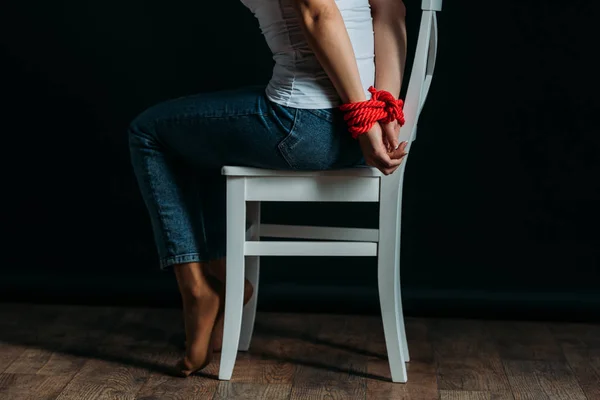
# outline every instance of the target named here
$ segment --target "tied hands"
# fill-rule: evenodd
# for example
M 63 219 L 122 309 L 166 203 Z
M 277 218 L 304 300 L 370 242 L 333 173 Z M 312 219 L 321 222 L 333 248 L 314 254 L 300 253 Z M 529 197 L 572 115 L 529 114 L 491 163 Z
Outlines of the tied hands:
M 368 89 L 371 94 L 371 99 L 364 101 L 341 104 L 340 109 L 346 113 L 344 117 L 349 126 L 349 130 L 353 137 L 358 139 L 364 159 L 368 165 L 378 168 L 385 176 L 394 172 L 400 165 L 406 154 L 407 141 L 399 145 L 398 140 L 400 128 L 405 122 L 403 111 L 403 101 L 395 98 L 390 92 L 383 90 L 378 90 L 372 86 Z
M 378 168 L 384 175 L 390 175 L 400 166 L 407 153 L 405 149 L 408 143 L 403 141 L 399 146 L 398 140 L 400 125 L 396 119 L 394 121 L 387 123 L 380 121 L 374 123 L 370 130 L 358 136 L 359 143 L 365 160 L 368 165 Z

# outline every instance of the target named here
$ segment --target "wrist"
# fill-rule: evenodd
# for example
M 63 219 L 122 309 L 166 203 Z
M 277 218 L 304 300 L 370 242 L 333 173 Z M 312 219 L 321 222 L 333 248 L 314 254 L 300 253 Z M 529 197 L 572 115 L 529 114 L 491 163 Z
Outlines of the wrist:
M 344 118 L 348 125 L 349 131 L 355 139 L 361 135 L 368 132 L 376 122 L 387 125 L 397 120 L 401 127 L 404 123 L 403 106 L 402 100 L 397 99 L 390 93 L 384 90 L 377 90 L 372 86 L 368 88 L 372 96 L 370 100 L 366 100 L 355 102 L 348 102 L 341 105 L 339 109 L 345 113 Z

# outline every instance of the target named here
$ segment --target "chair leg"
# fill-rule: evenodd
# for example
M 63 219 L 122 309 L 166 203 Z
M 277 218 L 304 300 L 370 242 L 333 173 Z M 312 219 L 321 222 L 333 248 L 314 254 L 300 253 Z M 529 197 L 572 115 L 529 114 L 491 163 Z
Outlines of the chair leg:
M 239 350 L 244 351 L 248 350 L 251 342 L 256 314 L 257 300 L 259 285 L 260 256 L 246 256 L 246 277 L 253 286 L 254 290 L 253 294 L 250 300 L 244 308 L 243 315 Z M 256 228 L 253 235 L 250 240 L 256 241 L 260 240 L 260 202 L 248 202 L 247 207 L 248 219 Z
M 380 198 L 379 238 L 378 253 L 378 281 L 380 304 L 387 351 L 391 374 L 392 382 L 407 382 L 407 375 L 403 347 L 403 330 L 402 311 L 400 305 L 400 277 L 396 254 L 399 250 L 396 243 L 399 239 L 397 235 L 398 213 L 398 188 L 392 186 L 393 181 L 388 178 L 382 178 L 382 194 Z
M 256 315 L 257 302 L 259 275 L 259 270 L 260 256 L 246 256 L 246 277 L 252 284 L 254 289 L 252 297 L 243 309 L 243 314 L 239 347 L 239 351 L 248 351 L 251 343 Z
M 404 362 L 410 362 L 410 357 L 404 319 L 402 303 L 401 276 L 395 282 L 396 286 L 395 292 L 397 296 L 396 300 L 399 316 L 398 323 L 399 321 L 399 329 L 401 337 L 401 349 L 403 353 Z M 400 271 L 401 253 L 401 230 L 402 200 L 402 185 L 400 189 L 398 201 L 398 215 L 396 227 L 395 253 L 395 258 L 394 263 Z
M 395 283 L 396 287 L 395 289 L 397 309 L 398 315 L 399 315 L 398 320 L 399 325 L 398 330 L 400 334 L 401 352 L 402 350 L 403 358 L 404 362 L 410 362 L 410 356 L 407 339 L 404 320 L 401 291 L 399 278 Z
M 226 251 L 227 255 L 226 272 L 226 285 L 223 338 L 219 375 L 219 380 L 230 380 L 236 360 L 240 338 L 243 308 L 244 264 L 244 245 L 246 233 L 245 181 L 245 177 L 227 177 L 227 191 L 226 210 L 227 220 L 226 224 L 227 236 Z

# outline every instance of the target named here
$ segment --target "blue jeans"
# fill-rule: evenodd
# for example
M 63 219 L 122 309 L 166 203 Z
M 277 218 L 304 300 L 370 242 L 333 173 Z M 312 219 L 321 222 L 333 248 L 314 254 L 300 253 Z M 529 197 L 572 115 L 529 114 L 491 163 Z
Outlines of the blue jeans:
M 168 269 L 175 264 L 190 262 L 204 262 L 225 256 L 225 234 L 226 216 L 225 211 L 226 181 L 220 170 L 225 165 L 230 165 L 287 170 L 319 170 L 349 167 L 364 163 L 358 142 L 352 139 L 339 109 L 298 109 L 273 103 L 265 96 L 265 86 L 248 86 L 240 89 L 203 93 L 172 99 L 148 108 L 131 122 L 128 133 L 132 166 L 145 204 L 149 213 L 161 271 Z

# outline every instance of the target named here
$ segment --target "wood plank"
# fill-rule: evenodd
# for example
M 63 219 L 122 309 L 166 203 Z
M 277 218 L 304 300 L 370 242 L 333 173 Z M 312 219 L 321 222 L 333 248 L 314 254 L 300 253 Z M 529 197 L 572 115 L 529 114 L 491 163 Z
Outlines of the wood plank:
M 305 334 L 305 338 L 318 346 L 320 346 L 346 354 L 356 356 L 362 356 L 369 355 L 364 352 L 368 338 L 367 333 L 371 325 L 372 318 L 356 315 L 317 314 L 307 315 L 308 320 L 307 331 Z
M 250 349 L 250 352 L 239 352 L 237 357 L 231 382 L 244 383 L 277 384 L 291 384 L 296 369 L 294 363 L 287 358 L 281 359 L 277 354 L 277 347 L 286 345 L 281 343 L 276 343 L 271 353 L 267 354 L 257 354 L 255 349 Z M 207 374 L 217 376 L 220 364 L 220 353 L 215 355 L 215 358 L 211 364 L 206 370 Z
M 4 372 L 9 373 L 34 374 L 44 366 L 50 359 L 53 352 L 49 350 L 34 348 L 28 348 L 6 368 Z
M 295 354 L 296 371 L 290 399 L 366 399 L 367 357 L 355 351 L 353 345 L 361 345 L 366 339 L 366 335 L 358 333 L 362 327 L 350 317 L 334 315 L 320 314 L 322 315 L 310 315 L 305 334 L 307 341 L 303 354 Z
M 217 390 L 213 399 L 216 400 L 254 400 L 258 399 L 263 400 L 285 400 L 289 399 L 292 388 L 292 384 L 266 384 L 256 383 L 234 382 L 223 382 L 223 381 L 218 384 Z
M 434 400 L 438 400 L 438 388 L 435 363 L 431 362 L 413 361 L 407 363 L 408 382 L 404 383 L 395 383 L 391 382 L 391 375 L 388 361 L 386 360 L 368 360 L 367 394 L 366 398 L 376 400 L 380 399 L 393 400 L 407 400 L 411 399 Z
M 39 375 L 60 376 L 73 377 L 81 369 L 88 359 L 84 357 L 67 353 L 57 352 L 53 352 L 47 362 L 35 373 Z
M 195 376 L 185 379 L 176 376 L 175 366 L 184 354 L 182 344 L 185 337 L 181 309 L 139 308 L 132 308 L 123 313 L 121 319 L 116 323 L 100 349 L 104 361 L 84 371 L 73 380 L 73 388 L 69 388 L 73 394 L 77 392 L 77 386 L 86 385 L 85 376 L 91 374 L 105 375 L 105 381 L 112 383 L 93 390 L 100 393 L 101 398 L 118 395 L 122 398 L 176 398 L 187 399 L 191 395 L 206 399 L 213 396 L 218 381 Z M 114 364 L 114 370 L 106 369 L 109 364 Z
M 45 349 L 46 348 L 68 352 L 77 355 L 79 351 L 86 355 L 88 350 L 93 349 L 102 344 L 116 324 L 122 319 L 127 310 L 122 308 L 114 307 L 97 307 L 68 305 L 70 306 L 64 306 L 64 311 L 57 317 L 53 323 L 47 327 L 42 336 L 38 339 Z
M 477 391 L 455 390 L 440 390 L 440 400 L 469 400 L 473 399 L 506 400 L 514 400 L 513 392 L 495 392 Z
M 178 308 L 131 308 L 123 311 L 121 316 L 110 332 L 110 335 L 105 338 L 102 343 L 107 346 L 165 347 L 165 345 L 174 345 L 184 350 L 185 333 L 183 323 L 182 310 Z
M 3 370 L 14 377 L 13 384 L 3 390 L 9 393 L 9 398 L 56 398 L 72 378 L 86 362 L 86 358 L 71 354 L 69 348 L 83 342 L 88 347 L 90 342 L 83 339 L 96 339 L 100 337 L 92 335 L 98 331 L 86 323 L 95 318 L 115 313 L 113 309 L 103 308 L 104 312 L 87 307 L 56 305 L 12 305 L 8 310 L 5 304 L 2 310 L 3 316 L 2 336 L 6 339 L 20 344 L 14 348 L 23 348 L 23 343 L 28 347 Z M 84 338 L 78 341 L 77 334 L 83 334 Z M 6 360 L 7 355 L 3 353 L 2 360 Z M 102 333 L 107 333 L 104 326 Z M 5 332 L 8 327 L 11 333 Z
M 182 344 L 185 339 L 181 309 L 139 309 L 126 313 L 105 342 L 106 345 L 114 349 L 134 347 L 139 349 L 138 359 L 149 373 L 145 382 L 136 395 L 136 399 L 154 400 L 171 399 L 181 400 L 194 399 L 212 399 L 218 385 L 217 374 L 214 363 L 204 370 L 185 379 L 174 375 L 174 367 L 184 354 L 184 348 Z M 151 332 L 148 336 L 143 335 L 145 331 Z
M 171 346 L 167 349 L 158 350 L 154 353 L 145 353 L 149 361 L 167 369 L 164 371 L 159 370 L 151 371 L 150 375 L 145 383 L 137 393 L 135 398 L 141 400 L 177 400 L 200 399 L 212 399 L 219 382 L 214 375 L 209 377 L 203 374 L 199 376 L 194 375 L 185 379 L 172 374 L 168 369 L 169 367 L 173 367 L 182 356 L 182 351 L 174 346 Z
M 511 321 L 487 321 L 486 325 L 502 359 L 525 360 L 565 361 L 561 347 L 546 324 L 539 322 Z
M 171 344 L 165 343 L 163 347 L 148 345 L 143 346 L 123 345 L 117 340 L 107 340 L 108 344 L 97 346 L 94 350 L 90 358 L 70 382 L 57 399 L 108 399 L 112 398 L 133 399 L 136 395 L 150 379 L 154 375 L 158 374 L 170 376 L 174 375 L 173 367 L 182 354 L 181 350 L 176 348 Z M 164 361 L 171 356 L 168 364 Z M 128 319 L 127 314 L 123 318 Z M 81 397 L 83 393 L 87 397 Z
M 465 319 L 456 320 L 441 319 L 428 322 L 432 342 L 438 367 L 439 389 L 449 391 L 448 396 L 453 391 L 475 392 L 477 396 L 481 396 L 478 392 L 495 393 L 510 392 L 511 388 L 507 378 L 497 349 L 489 334 L 484 321 Z
M 491 400 L 514 400 L 514 396 L 512 392 L 513 391 L 507 391 L 505 392 L 491 392 Z
M 509 391 L 501 392 L 477 391 L 468 391 L 446 390 L 440 390 L 440 400 L 478 400 L 482 399 L 489 400 L 514 400 L 513 394 Z
M 258 313 L 254 338 L 249 352 L 240 352 L 231 382 L 217 381 L 218 353 L 211 365 L 199 375 L 184 379 L 172 376 L 172 368 L 182 355 L 183 327 L 180 309 L 120 308 L 103 307 L 11 305 L 1 304 L 0 312 L 0 398 L 15 399 L 182 399 L 321 399 L 490 399 L 494 400 L 549 399 L 600 399 L 600 325 L 509 321 L 481 321 L 461 319 L 437 319 L 405 318 L 411 361 L 407 365 L 409 381 L 405 384 L 391 383 L 380 316 L 361 316 L 316 314 Z
M 510 391 L 511 387 L 505 373 L 501 359 L 498 357 L 486 357 L 478 358 L 470 356 L 463 358 L 438 357 L 438 366 L 439 386 L 441 390 L 478 391 L 500 392 L 505 391 Z
M 468 319 L 448 319 L 444 318 L 427 320 L 429 336 L 437 359 L 472 357 L 479 358 L 498 357 L 499 354 L 494 342 L 490 338 L 490 334 L 484 321 Z
M 591 349 L 586 346 L 564 344 L 563 348 L 567 361 L 578 381 L 580 386 L 586 395 L 588 399 L 600 399 L 600 349 Z
M 0 373 L 4 372 L 12 363 L 24 353 L 27 349 L 26 345 L 15 344 L 3 342 L 0 342 Z
M 307 328 L 300 323 L 303 319 L 294 314 L 272 313 L 257 313 L 253 338 L 248 352 L 239 352 L 237 358 L 231 382 L 286 384 L 291 384 L 296 370 L 294 360 L 295 354 L 301 354 L 304 343 L 302 336 Z M 218 356 L 209 369 L 217 376 L 220 363 L 220 357 Z
M 106 322 L 118 320 L 121 311 L 109 307 L 61 306 L 41 306 L 34 308 L 15 307 L 20 312 L 27 311 L 27 317 L 22 318 L 14 327 L 18 331 L 28 330 L 31 324 L 30 318 L 36 318 L 40 317 L 43 322 L 42 326 L 30 330 L 19 339 L 12 340 L 27 343 L 29 347 L 20 354 L 4 371 L 10 373 L 35 374 L 72 377 L 83 365 L 88 357 L 94 355 L 94 348 L 108 332 L 110 325 Z M 43 332 L 38 331 L 43 328 Z
M 491 400 L 491 393 L 483 391 L 468 391 L 446 390 L 440 390 L 440 400 Z
M 46 400 L 55 399 L 67 384 L 70 378 L 68 377 L 54 377 L 31 374 L 24 374 L 2 373 L 0 376 L 0 398 L 14 400 Z
M 142 370 L 137 371 L 130 367 L 104 361 L 94 360 L 90 360 L 73 379 L 61 393 L 58 399 L 109 399 L 113 398 L 128 399 L 133 399 L 138 391 L 147 380 L 147 372 Z
M 434 353 L 427 320 L 418 318 L 405 318 L 405 328 L 408 342 L 410 361 L 434 362 Z M 387 360 L 387 350 L 386 348 L 382 320 L 380 316 L 371 316 L 367 317 L 362 317 L 364 321 L 363 326 L 363 331 L 367 336 L 367 340 L 365 346 L 365 354 L 371 359 L 383 359 Z
M 53 325 L 58 316 L 64 312 L 64 306 L 9 303 L 0 303 L 0 372 L 18 373 L 34 373 L 45 363 L 52 353 L 53 348 L 46 346 L 45 340 L 48 327 Z
M 367 347 L 370 353 L 377 354 L 377 357 L 369 357 L 367 364 L 367 399 L 438 399 L 438 387 L 433 348 L 429 335 L 429 327 L 425 319 L 417 318 L 405 318 L 405 326 L 409 350 L 410 360 L 407 364 L 408 381 L 404 384 L 391 382 L 391 377 L 385 342 L 381 317 L 377 316 L 369 322 L 365 329 L 369 333 Z
M 248 352 L 238 352 L 231 382 L 248 383 L 254 383 L 291 384 L 296 368 L 294 362 L 296 354 L 302 354 L 305 342 L 302 336 L 307 326 L 302 324 L 303 319 L 294 314 L 276 313 L 258 313 L 256 318 L 253 338 Z M 216 353 L 212 362 L 205 370 L 206 375 L 217 377 L 220 364 L 220 353 Z
M 532 399 L 573 400 L 588 400 L 569 367 L 566 362 L 556 361 L 544 361 L 536 360 L 532 361 L 522 360 L 504 360 L 504 365 L 515 399 L 515 400 Z
M 589 348 L 600 349 L 600 324 L 584 323 L 573 323 L 551 322 L 546 323 L 549 330 L 555 338 L 560 344 L 567 344 L 575 346 L 584 346 Z
M 429 331 L 430 327 L 427 323 L 427 319 L 417 318 L 405 318 L 405 326 L 409 349 L 410 361 L 421 361 L 427 363 L 434 363 L 435 359 L 433 342 Z

